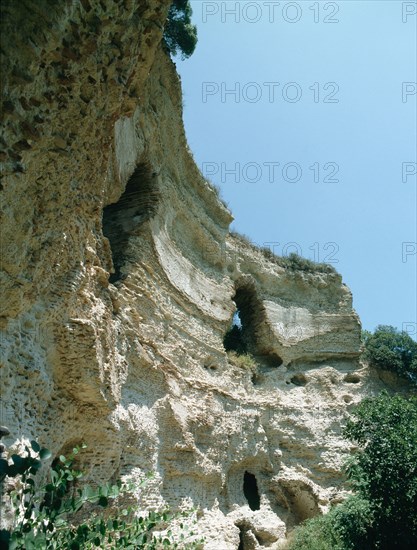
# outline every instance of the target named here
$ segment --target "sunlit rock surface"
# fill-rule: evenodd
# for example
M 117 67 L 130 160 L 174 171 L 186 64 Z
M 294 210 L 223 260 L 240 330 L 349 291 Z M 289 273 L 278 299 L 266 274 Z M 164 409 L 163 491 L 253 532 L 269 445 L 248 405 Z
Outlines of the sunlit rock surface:
M 348 408 L 381 385 L 358 362 L 361 326 L 351 304 L 351 295 L 338 274 L 296 272 L 279 266 L 244 241 L 228 234 L 232 216 L 200 173 L 187 146 L 183 128 L 181 87 L 178 75 L 161 42 L 169 1 L 76 0 L 61 2 L 2 1 L 3 131 L 1 141 L 2 183 L 1 420 L 12 432 L 5 442 L 11 449 L 24 439 L 37 439 L 57 456 L 83 440 L 88 446 L 80 459 L 89 479 L 102 482 L 122 476 L 140 480 L 149 470 L 157 474 L 142 496 L 144 506 L 201 507 L 198 531 L 205 537 L 205 549 L 219 550 L 276 547 L 295 524 L 322 511 L 343 493 L 340 466 L 349 446 L 340 433 Z M 237 307 L 240 311 L 245 337 L 258 362 L 257 375 L 230 363 L 222 343 Z M 244 491 L 245 472 L 256 480 L 255 489 Z

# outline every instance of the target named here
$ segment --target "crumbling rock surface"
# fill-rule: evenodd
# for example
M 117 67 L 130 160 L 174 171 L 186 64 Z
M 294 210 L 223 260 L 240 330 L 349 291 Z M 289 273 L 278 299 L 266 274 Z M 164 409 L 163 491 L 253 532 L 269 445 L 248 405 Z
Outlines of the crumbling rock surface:
M 91 480 L 102 482 L 122 476 L 140 480 L 148 470 L 157 473 L 142 497 L 145 507 L 202 508 L 198 532 L 205 536 L 205 549 L 219 550 L 276 547 L 295 524 L 322 511 L 344 491 L 339 467 L 350 446 L 340 435 L 348 408 L 381 386 L 358 362 L 361 324 L 352 308 L 351 295 L 338 274 L 294 272 L 279 266 L 228 232 L 232 216 L 199 172 L 186 143 L 182 121 L 181 83 L 161 41 L 169 0 L 72 0 L 60 1 L 2 1 L 2 177 L 1 422 L 12 432 L 5 440 L 10 449 L 24 439 L 37 439 L 57 456 L 83 440 L 89 446 L 81 458 Z M 259 362 L 257 377 L 229 362 L 222 342 L 238 306 L 250 350 Z M 255 477 L 261 509 L 252 511 L 243 490 L 245 471 Z

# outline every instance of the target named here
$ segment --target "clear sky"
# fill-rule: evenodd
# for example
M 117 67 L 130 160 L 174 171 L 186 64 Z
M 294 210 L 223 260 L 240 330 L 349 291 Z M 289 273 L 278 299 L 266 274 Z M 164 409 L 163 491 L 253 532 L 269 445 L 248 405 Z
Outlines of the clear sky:
M 416 193 L 416 3 L 396 0 L 302 1 L 293 2 L 271 1 L 241 1 L 192 1 L 193 21 L 197 24 L 199 39 L 195 53 L 187 61 L 176 60 L 183 86 L 185 126 L 191 150 L 204 174 L 218 185 L 235 218 L 231 228 L 247 235 L 258 245 L 268 244 L 280 255 L 295 251 L 310 259 L 333 263 L 353 292 L 354 304 L 365 329 L 372 330 L 379 324 L 390 324 L 408 331 L 415 339 L 416 325 L 417 208 Z

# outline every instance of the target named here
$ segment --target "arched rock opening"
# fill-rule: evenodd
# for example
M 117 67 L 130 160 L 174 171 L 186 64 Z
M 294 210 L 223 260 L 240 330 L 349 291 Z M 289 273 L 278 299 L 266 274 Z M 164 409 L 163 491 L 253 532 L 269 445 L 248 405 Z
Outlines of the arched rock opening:
M 226 334 L 224 338 L 224 346 L 226 351 L 233 351 L 239 354 L 247 353 L 247 344 L 243 338 L 243 334 L 242 323 L 240 317 L 240 313 L 237 308 L 233 317 L 232 325 L 230 329 Z
M 312 487 L 304 481 L 299 479 L 282 479 L 280 482 L 280 488 L 278 500 L 281 505 L 288 509 L 291 515 L 291 524 L 296 525 L 307 519 L 317 516 L 320 512 L 318 504 L 318 499 Z
M 273 351 L 272 332 L 268 324 L 262 299 L 257 294 L 254 281 L 249 280 L 242 283 L 238 284 L 235 295 L 233 299 L 236 305 L 236 310 L 233 319 L 232 326 L 225 336 L 224 340 L 224 344 L 226 351 L 234 351 L 239 354 L 248 353 L 252 354 L 265 368 L 276 368 L 283 364 L 283 360 Z
M 245 470 L 243 482 L 243 491 L 248 503 L 251 510 L 255 511 L 260 509 L 260 497 L 257 482 L 255 475 Z
M 238 353 L 255 353 L 258 351 L 257 340 L 257 329 L 263 321 L 264 313 L 262 301 L 257 297 L 255 287 L 253 282 L 249 281 L 238 286 L 235 295 L 233 299 L 236 305 L 236 309 L 231 328 L 225 336 L 224 343 L 226 351 L 234 350 Z
M 110 282 L 114 283 L 122 278 L 121 270 L 128 256 L 128 245 L 129 237 L 137 231 L 141 224 L 153 217 L 157 210 L 160 195 L 157 180 L 157 175 L 148 163 L 144 162 L 139 164 L 127 182 L 126 188 L 119 201 L 104 208 L 103 213 L 103 235 L 109 239 L 111 247 L 114 271 L 110 276 Z

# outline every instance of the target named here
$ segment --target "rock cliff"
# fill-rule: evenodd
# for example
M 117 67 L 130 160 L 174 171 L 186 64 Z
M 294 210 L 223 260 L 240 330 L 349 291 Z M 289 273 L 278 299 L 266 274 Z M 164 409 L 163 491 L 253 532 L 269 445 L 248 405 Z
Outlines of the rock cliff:
M 161 42 L 169 1 L 143 0 L 2 1 L 2 130 L 0 159 L 2 168 L 1 422 L 11 430 L 6 445 L 11 448 L 23 440 L 36 438 L 57 456 L 83 440 L 88 446 L 83 458 L 90 479 L 101 482 L 122 476 L 140 480 L 148 470 L 157 473 L 142 497 L 146 506 L 200 507 L 199 532 L 205 536 L 205 549 L 219 550 L 276 547 L 295 524 L 322 511 L 343 493 L 340 465 L 350 447 L 339 433 L 348 407 L 380 386 L 359 362 L 360 322 L 352 307 L 350 292 L 337 273 L 299 271 L 283 267 L 228 231 L 232 215 L 200 173 L 187 146 L 183 127 L 181 85 L 174 66 Z M 240 367 L 229 358 L 222 342 L 238 307 L 246 340 L 258 363 L 256 372 Z

